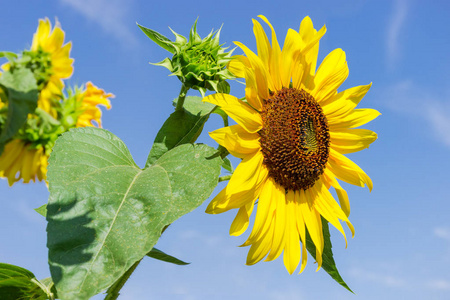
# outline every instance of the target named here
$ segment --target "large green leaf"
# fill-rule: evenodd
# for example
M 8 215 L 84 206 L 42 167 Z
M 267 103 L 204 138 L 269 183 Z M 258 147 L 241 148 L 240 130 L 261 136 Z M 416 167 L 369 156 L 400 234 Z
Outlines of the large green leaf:
M 38 96 L 36 81 L 33 74 L 29 69 L 24 68 L 14 69 L 14 72 L 6 71 L 0 77 L 0 85 L 4 87 L 8 100 L 8 113 L 6 122 L 0 134 L 0 156 L 3 151 L 5 144 L 13 137 L 26 121 L 28 114 L 33 112 L 36 109 Z
M 176 111 L 169 116 L 159 131 L 155 139 L 147 160 L 146 166 L 150 166 L 160 157 L 169 150 L 181 144 L 192 143 L 196 140 L 201 132 L 206 121 L 208 120 L 209 116 L 215 107 L 214 105 L 206 102 L 202 102 L 202 97 L 189 96 L 185 98 L 183 110 Z
M 187 263 L 176 258 L 170 255 L 169 255 L 162 251 L 156 248 L 154 248 L 146 255 L 148 256 L 155 259 L 170 263 L 178 265 L 187 265 L 190 263 Z
M 0 299 L 5 300 L 30 299 L 37 300 L 41 300 L 48 299 L 46 292 L 38 285 L 40 284 L 44 287 L 35 277 L 33 273 L 23 268 L 13 265 L 4 263 L 0 263 Z
M 338 283 L 344 287 L 348 290 L 353 293 L 353 292 L 344 281 L 338 272 L 336 264 L 333 257 L 332 247 L 328 223 L 322 216 L 322 228 L 324 240 L 324 247 L 322 257 L 322 268 Z M 309 253 L 316 259 L 316 248 L 307 230 L 306 232 L 306 247 Z
M 155 245 L 164 227 L 197 207 L 210 196 L 217 183 L 222 161 L 214 149 L 208 146 L 187 144 L 174 148 L 163 155 L 151 166 L 143 170 L 136 166 L 125 144 L 110 132 L 96 128 L 76 128 L 62 135 L 56 142 L 49 161 L 48 176 L 50 195 L 47 207 L 49 260 L 51 273 L 60 297 L 64 299 L 86 299 L 106 289 L 125 273 L 133 264 L 144 257 Z
M 141 24 L 137 24 L 140 29 L 153 41 L 161 47 L 166 50 L 174 54 L 175 52 L 175 48 L 172 44 L 174 43 L 171 40 L 159 33 L 153 30 L 140 25 Z

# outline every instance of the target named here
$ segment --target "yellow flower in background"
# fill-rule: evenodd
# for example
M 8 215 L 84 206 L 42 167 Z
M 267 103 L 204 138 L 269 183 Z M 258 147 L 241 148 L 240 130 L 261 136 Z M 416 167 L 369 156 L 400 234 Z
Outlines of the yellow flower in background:
M 39 24 L 36 32 L 33 37 L 32 45 L 30 51 L 39 54 L 36 62 L 36 66 L 42 74 L 43 85 L 39 95 L 38 106 L 55 117 L 56 112 L 52 108 L 52 99 L 61 95 L 64 84 L 62 80 L 70 77 L 74 71 L 72 65 L 74 60 L 70 58 L 71 42 L 64 44 L 65 33 L 61 28 L 59 22 L 56 22 L 55 26 L 52 31 L 51 23 L 47 17 L 45 20 L 39 20 Z M 38 77 L 38 84 L 40 83 Z
M 23 51 L 21 60 L 10 63 L 6 63 L 2 65 L 2 70 L 7 71 L 17 63 L 23 64 L 33 72 L 37 81 L 39 92 L 38 107 L 49 113 L 55 118 L 57 113 L 53 106 L 53 102 L 57 102 L 61 99 L 64 83 L 61 79 L 67 79 L 73 74 L 73 64 L 74 59 L 70 58 L 71 42 L 67 43 L 63 45 L 65 36 L 64 32 L 60 27 L 59 21 L 52 30 L 51 24 L 47 17 L 45 20 L 40 19 L 37 30 L 33 37 L 31 49 Z
M 76 99 L 78 103 L 79 109 L 82 113 L 78 117 L 76 127 L 83 127 L 96 126 L 91 122 L 93 121 L 97 123 L 99 128 L 101 126 L 101 116 L 102 114 L 100 108 L 96 107 L 99 105 L 103 105 L 108 109 L 112 108 L 109 99 L 115 96 L 111 93 L 107 93 L 103 90 L 95 86 L 89 81 L 86 85 L 86 90 L 76 95 Z
M 4 151 L 0 157 L 0 177 L 4 177 L 8 179 L 8 184 L 11 186 L 22 178 L 24 183 L 29 183 L 31 179 L 35 183 L 36 178 L 41 181 L 46 179 L 47 166 L 47 162 L 49 155 L 45 153 L 44 147 L 41 146 L 36 149 L 29 146 L 24 140 L 16 139 L 8 143 L 5 147 Z
M 354 129 L 376 118 L 380 113 L 372 109 L 355 109 L 372 84 L 354 87 L 340 92 L 336 91 L 348 76 L 348 69 L 344 50 L 336 49 L 327 56 L 316 71 L 316 65 L 320 38 L 325 34 L 326 28 L 316 31 L 309 17 L 304 18 L 298 32 L 289 28 L 282 50 L 279 46 L 274 28 L 264 16 L 260 16 L 272 30 L 272 44 L 268 39 L 263 28 L 258 21 L 253 19 L 258 55 L 239 42 L 235 42 L 244 52 L 246 56 L 237 56 L 229 64 L 229 70 L 238 77 L 246 79 L 245 102 L 226 94 L 214 94 L 203 99 L 220 107 L 238 124 L 212 131 L 209 135 L 233 155 L 242 159 L 225 188 L 212 200 L 207 209 L 207 213 L 217 214 L 233 209 L 239 209 L 230 229 L 230 235 L 240 235 L 247 230 L 250 217 L 257 203 L 257 210 L 253 228 L 244 246 L 250 246 L 246 264 L 255 264 L 267 256 L 266 261 L 274 260 L 283 252 L 284 263 L 289 273 L 293 273 L 301 261 L 300 273 L 306 265 L 307 255 L 305 243 L 307 229 L 316 248 L 317 271 L 321 267 L 324 244 L 321 216 L 346 236 L 339 220 L 345 221 L 354 235 L 354 230 L 349 220 L 350 207 L 347 194 L 336 179 L 362 187 L 366 185 L 372 190 L 372 180 L 354 163 L 343 155 L 365 149 L 378 137 L 374 132 L 364 129 Z M 334 200 L 329 190 L 330 186 L 335 189 L 341 205 Z

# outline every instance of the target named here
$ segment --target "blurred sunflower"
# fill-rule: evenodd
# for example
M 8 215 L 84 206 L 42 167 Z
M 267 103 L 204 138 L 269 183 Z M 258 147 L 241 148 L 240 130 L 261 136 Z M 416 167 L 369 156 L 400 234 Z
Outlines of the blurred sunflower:
M 114 97 L 114 95 L 110 93 L 107 93 L 103 90 L 95 86 L 90 82 L 88 82 L 84 91 L 77 93 L 76 98 L 79 113 L 81 114 L 77 118 L 76 127 L 85 127 L 94 126 L 93 121 L 97 123 L 98 127 L 101 127 L 101 110 L 96 106 L 102 105 L 109 109 L 112 107 L 108 98 Z
M 63 45 L 65 34 L 57 21 L 53 30 L 49 19 L 45 17 L 45 20 L 40 19 L 37 30 L 33 37 L 31 49 L 23 51 L 20 59 L 2 65 L 3 70 L 9 70 L 17 65 L 22 65 L 31 70 L 36 78 L 39 92 L 38 107 L 49 113 L 53 117 L 57 117 L 57 112 L 53 104 L 61 99 L 64 83 L 62 80 L 70 77 L 73 72 L 73 59 L 70 57 L 71 41 Z
M 35 183 L 36 178 L 41 181 L 46 179 L 47 165 L 49 154 L 45 153 L 45 149 L 43 146 L 33 147 L 25 141 L 18 139 L 14 139 L 6 145 L 4 151 L 0 157 L 0 177 L 6 177 L 10 186 L 11 186 L 22 178 L 24 183 L 29 183 L 31 179 Z
M 14 139 L 6 145 L 4 151 L 0 156 L 0 177 L 6 177 L 10 186 L 22 179 L 24 183 L 28 183 L 37 179 L 41 181 L 46 179 L 47 166 L 47 162 L 53 146 L 59 135 L 71 128 L 77 127 L 96 126 L 101 127 L 101 111 L 96 105 L 105 105 L 108 109 L 112 107 L 108 98 L 115 96 L 87 82 L 85 89 L 76 89 L 75 93 L 69 90 L 69 97 L 62 96 L 62 101 L 58 103 L 62 106 L 61 111 L 58 115 L 61 119 L 55 119 L 45 112 L 35 111 L 39 114 L 28 119 L 27 122 Z M 0 109 L 4 105 L 0 100 Z
M 219 106 L 238 123 L 209 133 L 211 137 L 235 156 L 242 159 L 227 185 L 210 203 L 205 212 L 215 214 L 234 209 L 239 209 L 230 229 L 230 235 L 239 235 L 247 230 L 252 212 L 257 202 L 257 210 L 254 225 L 250 235 L 243 246 L 250 246 L 246 264 L 255 264 L 267 256 L 266 261 L 274 260 L 283 252 L 284 263 L 289 273 L 293 273 L 301 261 L 300 273 L 306 265 L 307 255 L 305 243 L 307 231 L 316 247 L 317 270 L 321 268 L 324 244 L 321 216 L 338 229 L 345 236 L 340 220 L 345 221 L 354 235 L 354 229 L 348 219 L 350 208 L 347 194 L 336 179 L 362 187 L 366 185 L 372 190 L 372 180 L 354 163 L 343 155 L 365 149 L 378 137 L 374 132 L 364 129 L 354 129 L 376 118 L 380 113 L 372 109 L 355 109 L 372 84 L 354 87 L 340 92 L 336 91 L 349 75 L 344 51 L 336 49 L 327 56 L 316 71 L 316 65 L 320 38 L 325 34 L 326 28 L 316 31 L 309 17 L 304 18 L 298 32 L 289 28 L 282 50 L 279 46 L 274 28 L 264 16 L 259 16 L 272 30 L 272 45 L 269 41 L 261 24 L 253 19 L 258 56 L 241 43 L 236 42 L 246 56 L 236 56 L 229 64 L 229 69 L 233 74 L 246 80 L 245 101 L 226 94 L 213 94 L 203 100 Z M 340 202 L 340 206 L 334 199 L 329 189 L 334 186 Z

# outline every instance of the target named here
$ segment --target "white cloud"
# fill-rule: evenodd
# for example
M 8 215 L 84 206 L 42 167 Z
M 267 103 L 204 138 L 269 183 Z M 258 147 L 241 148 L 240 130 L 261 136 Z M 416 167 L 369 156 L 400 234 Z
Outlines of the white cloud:
M 405 80 L 393 85 L 386 89 L 381 96 L 381 99 L 385 99 L 385 105 L 392 110 L 419 118 L 428 123 L 435 140 L 449 147 L 450 147 L 450 118 L 447 117 L 450 115 L 450 101 L 445 101 L 448 97 L 438 94 L 432 89 L 422 87 L 409 80 Z
M 429 107 L 427 112 L 428 118 L 432 125 L 437 135 L 440 139 L 446 146 L 450 147 L 450 118 L 449 120 L 450 109 L 444 107 L 443 105 L 436 104 Z
M 406 0 L 396 0 L 394 10 L 390 22 L 388 23 L 386 39 L 387 63 L 389 68 L 392 68 L 398 59 L 399 55 L 399 40 L 401 32 L 407 16 L 408 10 L 408 5 Z
M 389 287 L 407 287 L 407 282 L 403 279 L 390 274 L 382 273 L 378 273 L 370 271 L 365 270 L 360 268 L 354 268 L 350 270 L 350 275 L 361 280 L 367 281 Z
M 450 291 L 450 281 L 442 279 L 435 279 L 437 280 L 432 280 L 427 283 L 427 287 L 433 290 L 438 290 L 442 291 L 442 290 L 446 291 Z
M 450 228 L 442 227 L 437 227 L 435 228 L 434 228 L 433 232 L 435 236 L 442 239 L 449 240 L 450 242 Z
M 223 242 L 223 238 L 219 238 L 221 237 L 207 235 L 195 230 L 185 230 L 180 233 L 180 239 L 185 240 L 190 240 L 190 241 L 194 240 L 197 242 L 209 247 L 216 247 Z
M 135 26 L 135 23 L 127 20 L 128 11 L 130 6 L 130 1 L 124 0 L 59 0 L 63 3 L 74 9 L 91 21 L 99 24 L 105 32 L 112 35 L 119 40 L 126 46 L 133 46 L 137 44 L 137 39 L 134 33 L 130 30 L 131 26 Z

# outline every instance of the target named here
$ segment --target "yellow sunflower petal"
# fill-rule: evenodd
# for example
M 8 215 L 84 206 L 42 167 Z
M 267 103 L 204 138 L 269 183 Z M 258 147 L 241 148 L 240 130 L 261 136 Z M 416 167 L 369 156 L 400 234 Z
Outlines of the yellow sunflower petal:
M 48 39 L 48 43 L 49 42 L 47 46 L 44 50 L 50 52 L 55 52 L 62 47 L 64 40 L 64 35 L 65 35 L 61 28 L 57 26 L 55 26 L 52 33 L 51 34 Z
M 233 236 L 238 236 L 245 232 L 248 227 L 249 223 L 249 219 L 253 210 L 255 203 L 256 198 L 253 201 L 248 203 L 244 206 L 240 208 L 234 220 L 231 225 L 230 229 L 229 234 Z
M 327 116 L 327 119 L 340 118 L 347 115 L 352 112 L 362 99 L 368 91 L 372 84 L 367 85 L 363 85 L 354 87 L 343 91 L 330 98 L 326 101 L 321 102 L 321 106 L 325 115 Z
M 295 53 L 300 51 L 300 43 L 301 37 L 300 39 L 299 33 L 292 29 L 289 29 L 287 34 L 285 40 L 282 51 L 281 58 L 282 58 L 281 65 L 280 73 L 281 83 L 283 87 L 289 87 L 291 80 L 293 65 L 295 57 Z
M 39 161 L 39 165 L 37 173 L 38 180 L 41 181 L 46 179 L 47 170 L 48 162 L 48 155 L 44 153 L 44 149 L 42 148 L 38 149 L 39 153 L 40 151 Z
M 301 258 L 300 254 L 301 254 L 299 234 L 297 230 L 296 223 L 295 206 L 297 205 L 295 199 L 293 190 L 290 195 L 287 199 L 286 216 L 286 233 L 285 246 L 283 258 L 284 264 L 289 274 L 293 274 L 299 263 Z
M 253 228 L 251 233 L 246 242 L 241 246 L 247 246 L 252 244 L 261 239 L 266 233 L 269 229 L 271 225 L 271 221 L 274 215 L 275 210 L 277 205 L 277 199 L 283 197 L 286 192 L 271 179 L 269 178 L 265 183 L 261 191 L 259 198 L 257 211 Z
M 14 140 L 8 143 L 7 143 L 2 154 L 0 156 L 0 170 L 5 170 L 9 168 L 15 161 L 19 156 L 22 150 L 23 146 L 23 142 L 19 140 Z
M 239 208 L 254 200 L 259 197 L 262 188 L 268 176 L 268 171 L 266 167 L 261 164 L 261 153 L 258 152 L 244 159 L 236 169 L 231 179 L 226 188 L 225 188 L 211 201 L 206 210 L 207 213 L 216 214 L 224 212 L 235 208 Z
M 262 99 L 268 99 L 269 95 L 269 89 L 273 91 L 275 90 L 273 82 L 269 72 L 264 65 L 260 58 L 252 51 L 246 46 L 239 42 L 233 42 L 242 49 L 247 56 L 252 67 L 255 71 L 255 74 L 257 82 L 259 92 Z
M 253 189 L 258 181 L 261 174 L 265 178 L 268 172 L 266 168 L 262 166 L 262 164 L 264 157 L 261 152 L 255 152 L 255 153 L 244 158 L 242 162 L 238 166 L 234 172 L 227 186 L 227 190 L 229 190 L 229 193 L 238 193 L 249 190 Z
M 313 201 L 309 190 L 305 191 L 301 190 L 299 199 L 300 199 L 299 207 L 304 219 L 305 224 L 308 231 L 310 235 L 312 240 L 316 247 L 316 260 L 318 264 L 317 270 L 319 270 L 321 266 L 322 262 L 322 254 L 324 245 L 322 231 L 322 226 L 320 218 L 315 210 L 313 205 Z
M 311 91 L 312 95 L 316 100 L 320 104 L 336 94 L 339 86 L 345 81 L 348 76 L 349 71 L 347 65 L 345 52 L 341 49 L 336 49 L 327 55 L 319 67 L 316 74 L 314 78 L 314 89 L 315 90 Z
M 48 37 L 50 33 L 50 22 L 47 17 L 45 20 L 40 19 L 39 22 L 38 28 L 36 32 L 33 37 L 32 45 L 31 50 L 33 51 L 37 51 L 39 47 L 39 45 L 43 43 Z
M 349 222 L 348 218 L 333 198 L 331 194 L 324 184 L 319 181 L 312 188 L 311 193 L 314 198 L 314 205 L 316 209 L 320 214 L 324 218 L 337 229 L 341 232 L 345 240 L 347 248 L 347 239 L 343 228 L 338 219 L 340 219 L 346 222 Z
M 269 232 L 265 233 L 261 239 L 252 244 L 248 253 L 247 258 L 246 264 L 251 265 L 255 264 L 263 259 L 267 254 L 270 250 L 272 246 L 273 237 L 273 233 L 275 229 L 274 226 L 271 226 L 268 231 Z
M 271 28 L 272 34 L 272 45 L 269 66 L 270 73 L 272 80 L 274 89 L 279 91 L 282 87 L 281 76 L 280 72 L 281 70 L 281 51 L 274 28 L 273 27 L 266 17 L 262 15 L 257 15 Z M 268 98 L 263 98 L 266 99 Z
M 239 78 L 244 78 L 245 76 L 245 72 L 244 68 L 251 68 L 251 65 L 247 57 L 240 55 L 236 55 L 231 59 L 227 66 L 227 69 L 234 75 Z
M 239 125 L 234 125 L 222 128 L 221 128 L 209 133 L 210 137 L 216 141 L 219 144 L 225 147 L 232 155 L 237 157 L 242 158 L 259 150 L 260 148 L 259 139 L 259 135 L 256 133 L 249 133 L 243 128 Z
M 377 110 L 373 109 L 355 109 L 349 114 L 342 118 L 333 118 L 328 121 L 330 131 L 337 131 L 350 128 L 355 128 L 365 124 L 377 118 L 381 114 Z
M 271 261 L 279 257 L 283 250 L 285 245 L 286 233 L 286 201 L 293 201 L 293 193 L 295 193 L 291 190 L 286 194 L 288 195 L 284 195 L 273 200 L 276 200 L 276 207 L 273 224 L 274 230 L 272 245 L 271 249 L 267 258 L 266 257 L 266 261 Z
M 35 176 L 33 175 L 31 171 L 34 154 L 37 151 L 34 149 L 27 149 L 23 154 L 21 161 L 21 179 L 22 177 L 24 183 L 29 183 L 30 179 Z
M 254 108 L 259 111 L 261 110 L 262 104 L 262 100 L 261 100 L 259 95 L 257 83 L 256 76 L 252 69 L 248 68 L 245 68 L 245 78 L 246 82 L 245 93 L 245 97 L 248 103 Z
M 269 70 L 270 67 L 269 67 L 271 52 L 272 49 L 270 43 L 264 30 L 260 23 L 256 20 L 252 18 L 253 26 L 253 31 L 255 36 L 258 55 L 266 69 Z
M 330 131 L 330 146 L 337 151 L 342 154 L 352 153 L 368 148 L 371 143 L 377 139 L 377 134 L 371 130 L 363 129 L 346 129 L 348 130 L 334 131 Z
M 316 69 L 317 60 L 319 48 L 319 42 L 320 38 L 324 35 L 326 31 L 326 27 L 324 25 L 319 32 L 314 28 L 311 20 L 308 15 L 302 21 L 300 25 L 299 33 L 301 37 L 304 44 L 307 45 L 307 49 L 304 50 L 305 54 L 301 56 L 304 70 L 304 75 L 302 78 L 302 88 L 304 88 L 308 91 L 311 91 L 314 87 L 314 76 Z
M 340 205 L 347 217 L 350 215 L 350 205 L 348 195 L 346 191 L 341 187 L 339 183 L 334 176 L 334 175 L 329 169 L 325 169 L 323 175 L 328 183 L 335 188 L 337 194 L 340 202 Z
M 296 221 L 297 230 L 299 234 L 302 245 L 301 262 L 301 267 L 299 273 L 299 274 L 302 273 L 306 266 L 307 262 L 306 238 L 305 222 L 300 208 L 300 202 L 301 192 L 296 190 L 295 195 L 295 200 L 296 204 L 294 207 L 295 211 Z
M 254 133 L 258 131 L 262 128 L 262 123 L 261 116 L 253 109 L 247 105 L 237 98 L 233 96 L 226 94 L 213 94 L 203 98 L 203 101 L 211 103 L 219 106 L 234 120 L 246 130 L 251 133 Z
M 362 169 L 349 159 L 331 148 L 330 153 L 329 160 L 327 164 L 327 168 L 339 179 L 351 184 L 364 187 L 366 183 L 371 192 L 373 185 L 371 180 Z

